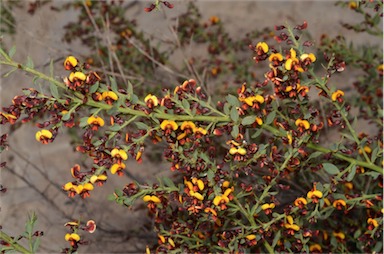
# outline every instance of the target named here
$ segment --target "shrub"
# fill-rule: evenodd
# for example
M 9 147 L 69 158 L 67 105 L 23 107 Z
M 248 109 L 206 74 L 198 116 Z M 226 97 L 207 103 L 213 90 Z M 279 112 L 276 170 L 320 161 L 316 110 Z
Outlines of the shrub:
M 76 128 L 80 134 L 76 150 L 88 156 L 93 165 L 85 169 L 75 164 L 71 169 L 73 180 L 62 185 L 70 198 L 92 198 L 92 190 L 115 175 L 123 175 L 126 167 L 125 161 L 130 158 L 140 162 L 149 145 L 153 150 L 160 141 L 166 145 L 163 154 L 174 174 L 171 178 L 163 177 L 154 185 L 132 182 L 111 194 L 110 199 L 123 206 L 131 207 L 138 202 L 145 202 L 158 236 L 158 244 L 147 248 L 146 252 L 194 252 L 199 253 L 222 252 L 226 253 L 249 252 L 380 252 L 382 246 L 382 48 L 364 48 L 360 50 L 347 46 L 342 37 L 331 39 L 325 36 L 317 46 L 305 37 L 306 23 L 294 26 L 286 25 L 275 26 L 274 42 L 266 42 L 269 37 L 248 46 L 253 55 L 253 61 L 266 69 L 264 75 L 250 85 L 247 81 L 215 102 L 202 83 L 193 79 L 182 81 L 179 86 L 139 95 L 131 83 L 101 75 L 74 56 L 68 56 L 63 63 L 68 74 L 62 82 L 36 70 L 30 60 L 25 64 L 13 61 L 14 47 L 8 52 L 1 48 L 1 65 L 12 66 L 12 71 L 23 71 L 50 83 L 50 93 L 28 88 L 23 90 L 23 95 L 15 96 L 10 107 L 4 107 L 0 117 L 1 124 L 26 123 L 32 121 L 41 129 L 35 135 L 37 141 L 46 144 L 53 142 L 62 128 Z M 363 74 L 356 78 L 357 98 L 348 98 L 348 94 L 336 88 L 332 78 L 345 70 L 348 66 L 362 70 Z M 86 224 L 76 221 L 67 222 L 69 231 L 65 238 L 70 244 L 63 252 L 75 252 L 84 241 L 81 231 L 94 232 L 97 223 L 90 219 Z M 362 26 L 345 25 L 349 29 L 383 36 L 376 28 L 381 18 L 367 18 L 370 7 L 378 13 L 383 3 L 361 3 L 349 7 L 366 16 L 367 22 Z M 219 48 L 214 36 L 202 36 L 197 39 L 209 43 L 208 50 L 214 59 L 220 48 L 229 50 L 230 40 L 223 39 Z M 367 120 L 376 127 L 378 133 L 356 133 L 356 127 L 362 119 Z M 4 251 L 21 246 L 2 232 Z M 145 61 L 159 61 L 163 53 L 158 53 L 159 59 L 138 59 L 138 68 L 146 74 Z M 326 134 L 333 129 L 340 134 L 331 145 L 325 140 Z M 161 5 L 172 7 L 169 2 L 157 1 L 145 10 L 151 11 Z M 236 72 L 238 79 L 252 79 L 245 62 L 245 73 Z M 188 31 L 180 31 L 180 43 L 187 43 Z M 7 147 L 7 134 L 3 134 L 1 141 L 2 150 Z M 352 113 L 352 108 L 358 108 L 358 114 Z

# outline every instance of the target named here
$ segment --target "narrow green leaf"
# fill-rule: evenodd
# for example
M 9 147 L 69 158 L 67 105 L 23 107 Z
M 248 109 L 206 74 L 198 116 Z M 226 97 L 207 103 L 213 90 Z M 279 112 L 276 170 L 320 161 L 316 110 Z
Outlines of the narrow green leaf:
M 324 169 L 328 174 L 335 175 L 341 172 L 339 170 L 334 164 L 328 163 L 324 163 L 322 164 Z
M 98 90 L 99 86 L 99 84 L 101 83 L 97 82 L 95 84 L 90 87 L 89 92 L 90 94 L 91 92 L 91 94 L 96 92 Z
M 133 86 L 131 82 L 129 80 L 127 86 L 127 91 L 128 95 L 132 95 L 133 93 Z
M 254 123 L 256 118 L 255 116 L 245 116 L 247 117 L 243 118 L 241 124 L 244 125 L 250 125 Z
M 260 129 L 256 129 L 258 130 L 250 137 L 253 139 L 257 138 L 262 132 L 263 130 L 261 127 Z
M 237 122 L 239 119 L 239 115 L 237 110 L 236 107 L 232 107 L 231 111 L 230 112 L 230 116 L 233 121 L 233 122 Z
M 166 187 L 174 188 L 176 187 L 174 183 L 170 178 L 166 177 L 162 177 L 161 180 L 163 182 Z
M 144 124 L 146 123 L 140 122 L 135 122 L 135 126 L 136 125 L 138 129 L 144 130 L 148 130 L 149 129 L 148 125 Z
M 109 130 L 115 132 L 120 130 L 121 128 L 121 126 L 116 124 L 114 125 L 109 127 Z
M 317 158 L 322 155 L 322 152 L 316 151 L 318 152 L 310 153 L 312 154 L 308 157 L 307 161 L 308 159 L 308 161 L 314 158 Z
M 10 50 L 8 51 L 8 55 L 11 59 L 13 57 L 16 52 L 16 46 L 14 46 L 16 45 L 12 46 Z
M 27 58 L 26 67 L 33 69 L 34 68 L 34 64 L 31 58 L 28 56 Z
M 269 113 L 265 121 L 265 124 L 269 125 L 270 124 L 273 122 L 276 116 L 276 112 L 274 111 L 273 111 Z
M 51 83 L 50 84 L 50 90 L 51 94 L 54 98 L 58 99 L 60 98 L 57 86 L 55 84 Z
M 130 100 L 132 104 L 136 104 L 137 103 L 139 99 L 138 99 L 137 95 L 133 94 L 132 93 Z
M 240 126 L 237 125 L 233 126 L 231 133 L 231 134 L 233 138 L 237 138 L 237 137 L 239 133 L 239 127 Z
M 69 112 L 65 114 L 63 114 L 62 119 L 62 121 L 66 121 L 70 119 L 71 114 Z
M 53 77 L 54 77 L 54 68 L 53 59 L 51 59 L 50 62 L 49 66 L 50 76 Z
M 229 103 L 225 103 L 223 108 L 224 114 L 229 115 L 230 111 L 230 104 Z
M 352 181 L 356 173 L 356 167 L 357 169 L 356 165 L 353 165 L 346 179 L 346 181 Z
M 228 103 L 234 107 L 239 107 L 240 105 L 238 98 L 233 95 L 229 94 L 227 97 L 226 95 L 226 99 Z
M 36 240 L 33 241 L 32 249 L 32 253 L 36 253 L 40 245 L 41 239 L 40 237 L 37 237 Z
M 17 68 L 15 69 L 13 69 L 8 72 L 2 76 L 5 78 L 7 78 L 9 75 L 18 70 Z
M 80 119 L 79 127 L 82 128 L 88 125 L 87 121 L 88 119 L 88 117 L 84 117 Z
M 211 169 L 210 168 L 207 172 L 207 175 L 208 183 L 212 183 L 214 182 L 215 172 Z
M 109 116 L 114 115 L 118 112 L 118 109 L 115 104 L 114 107 L 113 107 L 106 111 L 106 112 Z
M 109 77 L 111 83 L 111 87 L 112 91 L 117 92 L 118 89 L 116 81 L 113 77 Z
M 190 106 L 189 102 L 185 99 L 183 99 L 182 102 L 183 108 L 189 111 L 190 110 Z
M 281 230 L 279 230 L 276 234 L 272 243 L 272 248 L 274 248 L 279 240 L 280 240 L 281 234 Z

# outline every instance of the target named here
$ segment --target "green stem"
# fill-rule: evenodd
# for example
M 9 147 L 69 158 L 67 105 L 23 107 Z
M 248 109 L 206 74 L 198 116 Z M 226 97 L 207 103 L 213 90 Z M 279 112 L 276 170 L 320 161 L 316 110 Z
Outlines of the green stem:
M 32 253 L 32 252 L 28 250 L 19 244 L 20 243 L 15 242 L 13 238 L 9 236 L 5 233 L 2 231 L 0 231 L 0 239 L 11 245 L 15 251 L 26 254 L 28 254 Z
M 350 163 L 353 163 L 359 166 L 366 168 L 368 168 L 382 174 L 383 173 L 383 169 L 380 167 L 371 163 L 366 162 L 357 160 L 353 158 L 349 157 L 338 152 L 335 152 L 330 149 L 325 148 L 321 146 L 312 143 L 308 143 L 307 146 L 309 148 L 325 153 L 332 153 L 332 157 L 333 156 L 339 159 L 346 161 Z
M 361 150 L 364 157 L 369 164 L 373 165 L 373 164 L 365 151 L 363 147 L 361 147 L 361 142 L 352 126 L 351 125 L 345 113 L 342 109 L 341 105 L 336 101 L 332 101 L 333 104 L 340 113 L 347 127 L 355 142 Z M 322 90 L 326 92 L 326 93 L 330 98 L 332 96 L 331 91 L 326 86 L 326 81 L 323 81 L 318 78 L 315 74 L 313 70 L 309 70 L 310 74 L 314 77 L 317 84 Z
M 252 214 L 248 213 L 250 212 L 246 210 L 236 197 L 235 196 L 234 200 L 236 204 L 241 211 L 250 223 L 252 227 L 256 227 L 256 223 Z

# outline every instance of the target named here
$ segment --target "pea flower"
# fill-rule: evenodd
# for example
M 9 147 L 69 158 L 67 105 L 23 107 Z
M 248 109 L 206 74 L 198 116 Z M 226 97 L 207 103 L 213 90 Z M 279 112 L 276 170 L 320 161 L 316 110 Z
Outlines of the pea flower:
M 343 102 L 342 96 L 344 96 L 344 92 L 340 90 L 335 91 L 334 93 L 332 93 L 331 97 L 332 101 L 338 101 L 339 103 Z
M 336 200 L 333 202 L 333 207 L 337 209 L 337 210 L 341 210 L 346 207 L 346 202 L 344 200 L 340 199 Z
M 310 123 L 306 120 L 298 119 L 295 121 L 295 125 L 302 131 L 304 129 L 308 130 L 310 127 Z
M 145 97 L 144 101 L 146 104 L 148 108 L 152 108 L 157 106 L 159 105 L 159 101 L 157 97 L 155 95 L 149 94 Z
M 35 136 L 36 140 L 44 144 L 46 144 L 52 141 L 52 139 L 53 135 L 51 131 L 44 129 L 43 130 L 36 132 Z
M 65 59 L 64 64 L 65 71 L 66 70 L 70 70 L 74 69 L 77 65 L 78 64 L 78 60 L 73 56 L 69 56 Z
M 128 156 L 124 149 L 113 148 L 115 149 L 112 149 L 111 154 L 112 157 L 124 160 L 127 160 Z
M 97 131 L 98 129 L 98 127 L 100 127 L 104 126 L 105 122 L 104 121 L 101 117 L 95 116 L 90 116 L 87 120 L 88 125 L 91 125 L 92 126 L 92 130 Z

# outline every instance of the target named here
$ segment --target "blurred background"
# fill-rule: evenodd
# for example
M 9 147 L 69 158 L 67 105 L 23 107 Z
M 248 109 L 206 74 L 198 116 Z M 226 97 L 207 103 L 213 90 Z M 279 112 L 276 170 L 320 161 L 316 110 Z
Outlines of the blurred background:
M 245 81 L 250 82 L 254 79 L 263 79 L 263 72 L 255 67 L 248 46 L 269 37 L 275 25 L 290 24 L 302 24 L 304 20 L 308 22 L 308 35 L 315 43 L 319 42 L 322 34 L 334 37 L 341 34 L 355 44 L 382 44 L 375 38 L 360 36 L 345 29 L 340 23 L 357 23 L 361 17 L 347 8 L 342 8 L 331 1 L 185 1 L 169 0 L 175 7 L 171 9 L 164 7 L 148 13 L 143 10 L 150 5 L 151 1 L 51 1 L 11 1 L 1 0 L 1 38 L 3 47 L 7 49 L 16 46 L 15 60 L 25 62 L 29 56 L 39 71 L 49 73 L 50 60 L 54 62 L 55 77 L 59 80 L 68 75 L 62 64 L 67 55 L 72 55 L 95 66 L 96 70 L 117 77 L 122 82 L 131 81 L 137 90 L 155 93 L 165 87 L 171 88 L 192 77 L 205 84 L 209 92 L 223 91 L 228 86 L 236 87 Z M 67 232 L 63 224 L 72 219 L 95 220 L 99 228 L 94 234 L 85 236 L 93 243 L 80 249 L 83 253 L 115 253 L 144 252 L 145 245 L 154 243 L 158 240 L 151 228 L 151 223 L 142 204 L 138 204 L 134 209 L 128 209 L 106 199 L 117 188 L 121 189 L 133 179 L 142 182 L 154 182 L 158 176 L 169 174 L 169 165 L 165 162 L 159 163 L 162 151 L 158 149 L 147 152 L 141 164 L 133 160 L 127 163 L 128 174 L 122 177 L 112 176 L 102 188 L 96 188 L 88 199 L 67 198 L 60 186 L 71 180 L 70 169 L 77 163 L 87 165 L 83 157 L 74 151 L 77 135 L 62 129 L 56 141 L 45 146 L 35 141 L 35 134 L 38 129 L 33 123 L 18 127 L 1 126 L 1 134 L 10 133 L 8 150 L 0 154 L 1 162 L 6 161 L 8 166 L 1 171 L 1 183 L 8 191 L 1 195 L 0 223 L 4 231 L 16 237 L 23 231 L 28 212 L 34 211 L 38 218 L 36 230 L 44 231 L 40 252 L 58 252 L 67 245 L 63 237 Z M 1 66 L 0 107 L 9 106 L 14 96 L 22 93 L 22 88 L 32 87 L 44 90 L 45 83 L 18 71 L 6 78 L 2 76 L 9 70 Z M 227 48 L 221 49 L 219 44 L 228 37 L 236 42 L 236 63 L 242 63 L 251 69 L 240 75 L 231 74 L 235 67 L 228 68 L 215 58 L 206 56 L 210 51 L 231 50 Z M 209 44 L 199 29 L 208 29 L 218 44 Z M 342 84 L 336 84 L 341 88 L 349 89 L 344 76 Z M 108 54 L 109 50 L 117 54 Z

